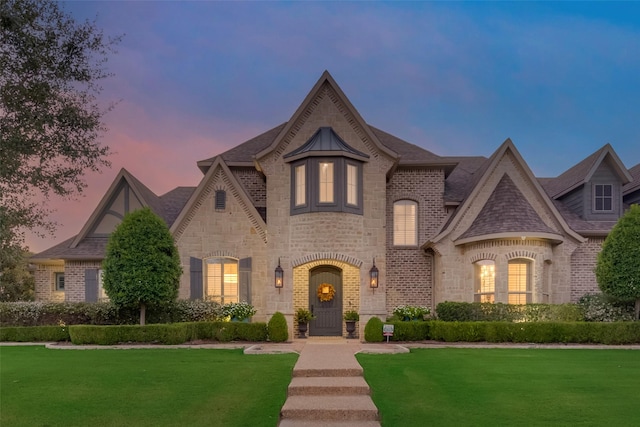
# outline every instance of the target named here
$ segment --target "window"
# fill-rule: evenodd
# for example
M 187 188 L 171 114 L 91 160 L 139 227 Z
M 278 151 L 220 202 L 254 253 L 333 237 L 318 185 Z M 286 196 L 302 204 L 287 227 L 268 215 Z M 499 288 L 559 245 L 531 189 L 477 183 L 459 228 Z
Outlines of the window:
M 358 167 L 353 164 L 347 164 L 346 174 L 347 176 L 346 184 L 347 188 L 347 193 L 346 204 L 354 206 L 358 206 Z
M 393 242 L 395 246 L 417 246 L 417 203 L 409 200 L 401 200 L 394 203 L 393 210 L 394 231 Z
M 490 260 L 482 260 L 475 263 L 475 289 L 474 302 L 488 302 L 492 303 L 495 302 L 495 262 Z
M 531 302 L 531 285 L 530 270 L 531 262 L 527 260 L 519 259 L 509 261 L 508 266 L 508 304 L 525 304 Z
M 319 203 L 334 203 L 334 166 L 333 162 L 319 162 Z
M 56 272 L 58 273 L 55 273 L 55 277 L 54 290 L 57 291 L 63 291 L 65 290 L 65 286 L 64 273 L 60 272 Z
M 594 211 L 613 211 L 613 186 L 610 184 L 595 184 L 594 187 Z
M 346 212 L 358 214 L 362 214 L 363 210 L 362 177 L 362 163 L 356 160 L 339 157 L 325 158 L 312 157 L 297 161 L 292 165 L 291 174 L 291 214 L 297 214 L 311 212 Z
M 226 207 L 226 192 L 223 190 L 216 190 L 215 193 L 215 210 L 218 211 L 224 211 Z
M 302 206 L 306 205 L 306 165 L 302 164 L 295 167 L 295 206 Z
M 238 293 L 238 263 L 236 259 L 222 258 L 212 258 L 205 260 L 205 276 L 206 280 L 205 299 L 215 301 L 221 304 L 239 301 Z

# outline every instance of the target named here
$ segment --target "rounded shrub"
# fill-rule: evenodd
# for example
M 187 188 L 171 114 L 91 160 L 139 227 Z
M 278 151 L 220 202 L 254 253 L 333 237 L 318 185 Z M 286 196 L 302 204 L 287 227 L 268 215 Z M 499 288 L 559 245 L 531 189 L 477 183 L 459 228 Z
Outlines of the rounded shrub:
M 267 325 L 268 335 L 268 339 L 272 342 L 284 342 L 288 340 L 288 328 L 286 320 L 284 316 L 281 312 L 275 312 L 269 321 Z
M 383 324 L 382 320 L 374 316 L 366 323 L 364 332 L 365 336 L 365 342 L 383 342 Z

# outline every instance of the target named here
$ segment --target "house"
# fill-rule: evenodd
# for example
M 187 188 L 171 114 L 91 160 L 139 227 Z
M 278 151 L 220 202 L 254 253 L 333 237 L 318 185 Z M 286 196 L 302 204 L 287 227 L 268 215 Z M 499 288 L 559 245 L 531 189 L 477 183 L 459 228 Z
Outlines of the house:
M 356 309 L 361 315 L 361 329 L 370 316 L 388 316 L 398 304 L 422 305 L 433 308 L 441 301 L 485 301 L 517 304 L 541 302 L 560 303 L 577 301 L 583 294 L 598 291 L 592 268 L 604 239 L 629 204 L 640 202 L 640 164 L 627 170 L 609 143 L 556 178 L 536 178 L 510 139 L 505 140 L 490 157 L 441 157 L 366 123 L 328 72 L 324 72 L 289 120 L 217 156 L 196 162 L 204 176 L 197 187 L 179 187 L 159 197 L 123 168 L 78 235 L 35 256 L 37 300 L 97 301 L 106 297 L 101 286 L 101 262 L 109 235 L 126 213 L 146 205 L 166 221 L 179 249 L 183 270 L 178 297 L 185 299 L 211 299 L 224 303 L 246 299 L 258 309 L 255 320 L 267 321 L 276 310 L 284 313 L 292 330 L 295 308 L 310 308 L 317 317 L 310 326 L 310 335 L 344 335 L 342 312 Z

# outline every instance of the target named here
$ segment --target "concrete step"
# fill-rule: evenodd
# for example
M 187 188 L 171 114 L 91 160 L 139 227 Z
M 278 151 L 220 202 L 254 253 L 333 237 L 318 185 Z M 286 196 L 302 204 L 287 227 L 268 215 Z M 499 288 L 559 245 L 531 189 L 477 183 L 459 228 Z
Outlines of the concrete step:
M 359 367 L 345 368 L 298 368 L 294 367 L 293 372 L 293 377 L 352 377 L 363 376 L 363 372 L 362 368 L 358 366 Z
M 381 427 L 380 422 L 376 421 L 317 421 L 295 420 L 281 420 L 278 426 L 281 427 Z
M 363 377 L 294 377 L 291 382 L 288 388 L 288 396 L 305 395 L 370 395 L 370 389 Z
M 283 421 L 288 420 L 319 421 L 378 421 L 378 411 L 369 395 L 343 396 L 322 396 L 312 395 L 310 396 L 289 396 L 281 410 L 281 418 Z

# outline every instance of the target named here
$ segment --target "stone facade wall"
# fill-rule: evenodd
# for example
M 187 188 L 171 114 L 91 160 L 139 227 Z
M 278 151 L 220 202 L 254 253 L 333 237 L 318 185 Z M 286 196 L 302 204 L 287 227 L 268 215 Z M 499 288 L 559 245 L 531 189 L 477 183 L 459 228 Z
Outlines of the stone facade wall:
M 591 293 L 600 293 L 596 278 L 594 271 L 596 265 L 598 253 L 601 251 L 604 238 L 590 238 L 588 241 L 578 246 L 578 247 L 571 257 L 571 283 L 570 298 L 571 302 L 577 302 L 584 294 Z
M 443 202 L 444 184 L 444 171 L 436 169 L 398 168 L 387 185 L 386 204 L 386 253 L 387 261 L 386 290 L 387 294 L 386 308 L 387 314 L 391 314 L 395 306 L 407 304 L 425 306 L 433 308 L 433 257 L 429 254 L 425 254 L 419 245 L 438 232 L 448 214 Z M 418 246 L 414 247 L 394 247 L 393 242 L 393 208 L 394 202 L 405 199 L 412 200 L 418 203 Z

